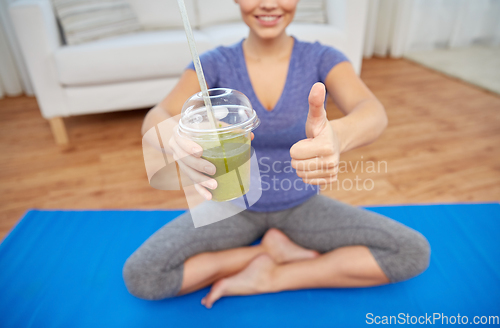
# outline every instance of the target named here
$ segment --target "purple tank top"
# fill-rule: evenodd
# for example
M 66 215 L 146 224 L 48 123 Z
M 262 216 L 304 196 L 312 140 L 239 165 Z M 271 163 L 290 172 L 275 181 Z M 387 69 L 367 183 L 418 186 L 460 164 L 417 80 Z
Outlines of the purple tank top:
M 341 62 L 348 60 L 344 54 L 334 48 L 322 45 L 318 42 L 312 43 L 299 41 L 295 39 L 284 89 L 278 102 L 272 111 L 266 110 L 260 102 L 255 93 L 248 74 L 242 46 L 243 40 L 228 47 L 222 46 L 204 53 L 200 57 L 207 83 L 210 88 L 217 88 L 221 87 L 234 89 L 240 91 L 248 97 L 261 122 L 260 126 L 254 131 L 255 137 L 252 144 L 258 159 L 262 183 L 262 197 L 248 209 L 260 212 L 266 212 L 282 210 L 297 206 L 319 192 L 318 187 L 306 184 L 296 174 L 291 165 L 290 149 L 294 143 L 306 138 L 305 125 L 309 108 L 308 97 L 311 88 L 315 82 L 324 82 L 327 75 L 334 66 Z M 195 70 L 192 62 L 187 68 Z

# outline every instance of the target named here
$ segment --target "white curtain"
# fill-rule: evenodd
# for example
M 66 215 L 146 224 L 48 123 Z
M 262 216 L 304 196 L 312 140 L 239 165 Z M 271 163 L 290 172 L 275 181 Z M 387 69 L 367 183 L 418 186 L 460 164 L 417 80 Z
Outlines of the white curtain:
M 369 58 L 373 55 L 382 56 L 400 57 L 409 52 L 442 48 L 462 47 L 477 44 L 500 45 L 500 0 L 370 0 L 370 5 L 364 49 L 364 56 Z
M 8 12 L 8 5 L 16 0 L 0 0 L 0 98 L 6 95 L 9 96 L 16 96 L 24 93 L 28 95 L 34 95 L 33 90 L 23 58 L 15 36 Z

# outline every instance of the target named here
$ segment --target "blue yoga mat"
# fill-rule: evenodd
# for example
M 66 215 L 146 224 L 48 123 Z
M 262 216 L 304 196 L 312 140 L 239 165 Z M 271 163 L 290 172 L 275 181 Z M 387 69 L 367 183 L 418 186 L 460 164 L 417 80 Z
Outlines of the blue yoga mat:
M 500 316 L 500 204 L 473 204 L 469 205 L 446 205 L 373 207 L 369 209 L 397 220 L 423 233 L 428 239 L 432 247 L 431 264 L 427 271 L 415 278 L 401 283 L 373 288 L 301 290 L 262 295 L 222 298 L 209 311 L 200 304 L 201 298 L 207 293 L 207 289 L 177 298 L 154 302 L 138 299 L 128 294 L 123 282 L 121 272 L 124 261 L 146 238 L 163 225 L 183 212 L 176 211 L 29 211 L 0 245 L 0 327 L 250 327 L 357 327 L 381 321 L 386 316 L 394 316 L 393 320 L 424 320 L 424 316 L 447 316 L 449 321 L 466 316 L 469 323 L 477 316 Z M 434 320 L 435 324 L 447 323 L 443 319 Z

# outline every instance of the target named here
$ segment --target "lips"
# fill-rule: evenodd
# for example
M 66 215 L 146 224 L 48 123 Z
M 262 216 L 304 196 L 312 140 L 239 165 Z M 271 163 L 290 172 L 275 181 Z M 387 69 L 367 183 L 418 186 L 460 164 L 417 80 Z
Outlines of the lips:
M 257 15 L 259 16 L 255 16 L 261 25 L 266 26 L 274 26 L 276 25 L 281 21 L 282 15 Z

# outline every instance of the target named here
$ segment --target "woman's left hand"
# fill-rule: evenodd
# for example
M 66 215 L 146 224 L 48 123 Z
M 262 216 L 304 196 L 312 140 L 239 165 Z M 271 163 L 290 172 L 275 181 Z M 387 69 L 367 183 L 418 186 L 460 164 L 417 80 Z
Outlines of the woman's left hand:
M 309 96 L 309 111 L 306 126 L 306 133 L 307 139 L 299 141 L 292 146 L 290 150 L 290 154 L 292 159 L 291 165 L 295 169 L 297 174 L 306 183 L 313 185 L 321 185 L 330 183 L 336 181 L 338 172 L 340 151 L 341 144 L 338 136 L 327 118 L 324 103 L 326 94 L 326 90 L 324 84 L 317 82 L 311 89 Z

